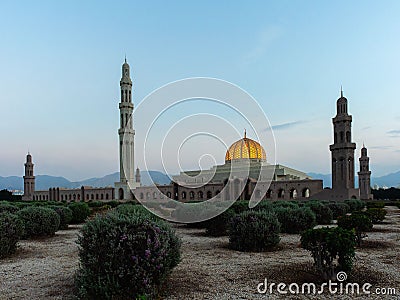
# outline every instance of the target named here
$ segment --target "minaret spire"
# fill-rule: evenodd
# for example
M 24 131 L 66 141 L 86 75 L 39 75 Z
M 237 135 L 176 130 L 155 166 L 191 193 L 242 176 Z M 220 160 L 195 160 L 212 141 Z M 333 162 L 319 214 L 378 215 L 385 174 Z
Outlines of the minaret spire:
M 246 140 L 246 129 L 244 129 L 244 137 Z

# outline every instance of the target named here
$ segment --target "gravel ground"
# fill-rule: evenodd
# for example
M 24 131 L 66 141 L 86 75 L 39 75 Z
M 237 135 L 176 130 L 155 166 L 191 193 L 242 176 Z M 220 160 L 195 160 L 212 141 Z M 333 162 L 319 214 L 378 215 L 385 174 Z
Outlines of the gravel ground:
M 290 283 L 321 282 L 320 278 L 315 275 L 311 267 L 312 259 L 308 252 L 300 248 L 300 236 L 283 234 L 279 245 L 272 252 L 258 253 L 245 253 L 229 250 L 227 237 L 212 238 L 204 236 L 204 230 L 187 228 L 183 226 L 176 226 L 177 233 L 183 239 L 182 252 L 182 261 L 173 271 L 164 288 L 164 299 L 172 300 L 179 299 L 328 299 L 366 299 L 366 296 L 331 295 L 326 292 L 322 295 L 278 295 L 277 290 L 271 295 L 257 293 L 257 285 L 266 278 L 269 283 Z M 59 231 L 54 237 L 36 240 L 22 241 L 16 254 L 0 261 L 0 299 L 72 299 L 73 277 L 78 265 L 78 249 L 75 243 L 79 226 L 71 226 L 69 230 Z M 348 276 L 348 282 L 367 283 L 373 284 L 369 291 L 374 292 L 376 288 L 396 288 L 397 296 L 369 295 L 368 299 L 400 299 L 400 247 L 400 210 L 394 207 L 389 207 L 387 217 L 384 224 L 377 225 L 364 241 L 364 246 L 356 251 L 355 270 Z

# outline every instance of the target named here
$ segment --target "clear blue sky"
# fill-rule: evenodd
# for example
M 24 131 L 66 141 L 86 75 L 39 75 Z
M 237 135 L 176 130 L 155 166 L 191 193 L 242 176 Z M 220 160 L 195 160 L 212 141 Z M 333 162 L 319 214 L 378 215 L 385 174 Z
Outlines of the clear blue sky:
M 353 135 L 358 147 L 357 156 L 362 142 L 369 146 L 373 175 L 377 176 L 400 170 L 400 1 L 392 1 L 123 1 L 0 1 L 0 93 L 1 113 L 0 124 L 2 139 L 0 150 L 0 176 L 22 175 L 26 151 L 30 150 L 34 157 L 37 174 L 60 175 L 72 180 L 104 175 L 118 170 L 118 112 L 120 68 L 126 53 L 130 64 L 134 82 L 134 105 L 153 90 L 171 81 L 193 76 L 210 76 L 233 82 L 249 92 L 258 100 L 273 125 L 282 125 L 275 132 L 277 144 L 277 161 L 300 170 L 330 173 L 330 157 L 328 146 L 332 141 L 331 119 L 335 113 L 335 103 L 342 85 L 349 102 L 349 110 L 353 117 Z M 219 163 L 223 162 L 225 153 L 221 153 Z M 183 167 L 190 168 L 194 166 L 189 163 Z

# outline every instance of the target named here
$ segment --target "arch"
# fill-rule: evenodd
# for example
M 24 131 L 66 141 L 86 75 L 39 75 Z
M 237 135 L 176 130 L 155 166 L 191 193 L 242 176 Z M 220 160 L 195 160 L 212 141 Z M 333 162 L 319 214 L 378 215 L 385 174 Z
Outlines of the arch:
M 347 131 L 346 134 L 346 142 L 350 143 L 351 141 L 351 135 L 350 131 Z
M 99 195 L 100 194 L 96 193 L 96 200 L 99 200 Z
M 343 143 L 344 141 L 344 132 L 342 131 L 340 131 L 340 142 Z
M 195 193 L 192 191 L 190 191 L 189 194 L 190 199 L 194 199 L 195 197 Z
M 147 200 L 150 199 L 150 193 L 148 191 L 146 194 L 146 198 Z
M 157 199 L 157 192 L 153 192 L 153 199 Z
M 100 195 L 100 199 L 103 200 L 104 198 L 104 194 L 102 192 Z
M 68 200 L 72 200 L 72 195 L 70 193 L 68 198 L 70 199 Z
M 89 194 L 86 194 L 86 200 L 89 200 Z
M 302 197 L 305 198 L 309 198 L 310 196 L 310 189 L 307 187 L 303 189 L 302 192 Z
M 268 189 L 267 193 L 266 194 L 266 198 L 269 199 L 271 198 L 272 191 L 270 190 L 272 189 Z
M 186 193 L 184 190 L 182 193 L 182 199 L 186 199 Z
M 207 197 L 207 199 L 211 199 L 212 197 L 212 192 L 211 191 L 207 191 L 206 195 Z
M 124 192 L 123 188 L 119 188 L 118 195 L 119 195 L 119 199 L 122 200 L 124 199 Z
M 91 200 L 94 200 L 94 194 L 92 192 L 91 196 Z
M 278 194 L 278 198 L 283 199 L 285 194 L 285 193 L 284 189 L 280 188 L 282 189 L 279 189 Z
M 77 200 L 80 201 L 80 194 L 77 195 Z
M 140 199 L 144 199 L 144 195 L 141 191 L 140 195 Z
M 107 192 L 105 197 L 107 201 L 109 198 L 109 194 Z
M 350 198 L 353 199 L 357 199 L 357 196 L 354 195 Z
M 167 197 L 171 199 L 171 192 L 167 192 Z
M 203 193 L 204 192 L 200 191 L 198 193 L 198 199 L 203 199 Z
M 297 197 L 297 190 L 294 188 L 293 187 L 290 191 L 290 199 L 296 199 Z

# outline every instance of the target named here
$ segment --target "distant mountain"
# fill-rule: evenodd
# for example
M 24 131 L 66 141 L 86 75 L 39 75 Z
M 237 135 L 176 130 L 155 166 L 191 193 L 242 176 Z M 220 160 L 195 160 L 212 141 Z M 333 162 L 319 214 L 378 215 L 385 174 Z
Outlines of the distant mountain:
M 86 186 L 99 187 L 114 186 L 114 183 L 119 180 L 119 171 L 99 178 L 92 178 L 76 182 L 72 182 L 63 177 L 46 175 L 36 175 L 36 190 L 46 190 L 52 187 L 74 188 L 78 188 L 83 185 Z M 171 182 L 171 178 L 167 175 L 158 171 L 141 171 L 141 179 L 142 185 L 153 185 L 153 182 L 157 184 L 168 184 Z M 397 187 L 400 185 L 400 171 L 383 176 L 371 178 L 371 184 L 372 186 L 376 184 L 380 186 Z M 0 175 L 0 189 L 17 190 L 23 190 L 23 178 L 16 176 L 1 177 Z M 331 187 L 331 174 L 323 174 L 311 172 L 307 174 L 314 179 L 322 179 L 324 187 Z M 357 175 L 355 179 L 356 187 L 358 184 Z
M 21 177 L 15 176 L 1 177 L 0 175 L 0 191 L 1 189 L 14 190 L 23 190 L 23 178 Z
M 379 177 L 374 178 L 374 176 L 371 180 L 373 185 L 377 184 L 378 185 L 381 187 L 383 186 L 392 187 L 396 187 L 400 186 L 400 171 L 393 173 Z
M 101 187 L 112 186 L 119 180 L 119 172 L 115 172 L 117 173 L 110 174 L 100 178 L 92 178 L 76 182 L 72 182 L 67 179 L 63 177 L 59 177 L 47 175 L 37 175 L 35 185 L 36 190 L 47 190 L 51 187 L 76 188 L 83 186 Z M 169 184 L 171 180 L 168 175 L 158 171 L 141 171 L 141 181 L 143 185 L 164 184 Z M 0 175 L 0 189 L 17 190 L 23 190 L 23 178 L 17 176 L 1 177 Z
M 379 177 L 371 177 L 371 186 L 374 186 L 376 184 L 381 187 L 385 186 L 390 187 L 396 187 L 400 186 L 400 171 L 393 173 Z M 312 177 L 314 179 L 322 179 L 324 187 L 331 187 L 331 174 L 327 174 L 313 173 L 311 172 L 307 174 Z M 358 177 L 356 174 L 355 179 L 355 184 L 357 188 L 358 186 Z

